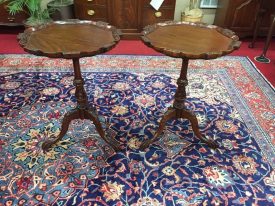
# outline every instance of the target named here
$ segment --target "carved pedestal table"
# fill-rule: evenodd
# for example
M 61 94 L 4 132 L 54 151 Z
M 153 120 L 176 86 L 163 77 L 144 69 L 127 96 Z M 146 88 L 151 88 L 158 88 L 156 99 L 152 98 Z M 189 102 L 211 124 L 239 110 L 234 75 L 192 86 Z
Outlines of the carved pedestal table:
M 74 71 L 74 84 L 76 88 L 75 94 L 77 101 L 77 105 L 75 109 L 66 113 L 62 122 L 61 130 L 58 137 L 47 140 L 42 144 L 42 148 L 45 152 L 54 144 L 61 140 L 66 133 L 68 129 L 70 122 L 75 119 L 89 119 L 94 123 L 99 135 L 117 151 L 119 150 L 118 143 L 113 139 L 105 137 L 105 133 L 98 116 L 96 109 L 88 104 L 87 95 L 84 88 L 84 81 L 81 74 L 79 59 L 82 57 L 87 57 L 106 52 L 114 47 L 120 39 L 118 30 L 104 22 L 83 21 L 75 20 L 71 20 L 69 21 L 59 21 L 50 23 L 39 27 L 26 29 L 23 33 L 18 35 L 19 43 L 24 49 L 26 51 L 32 54 L 54 58 L 59 58 L 72 59 Z
M 186 109 L 185 105 L 186 93 L 186 86 L 188 85 L 187 72 L 189 59 L 213 59 L 230 53 L 240 47 L 239 38 L 231 31 L 216 26 L 197 23 L 179 22 L 165 22 L 147 26 L 143 31 L 141 38 L 146 45 L 166 55 L 177 58 L 182 58 L 182 65 L 179 79 L 177 81 L 178 88 L 177 88 L 173 105 L 164 115 L 161 120 L 158 128 L 152 139 L 149 139 L 142 143 L 140 148 L 144 150 L 152 143 L 157 140 L 158 136 L 163 132 L 166 122 L 171 119 L 184 118 L 188 119 L 190 122 L 195 135 L 203 142 L 212 148 L 217 148 L 219 145 L 212 140 L 204 137 L 199 130 L 198 121 L 193 112 Z

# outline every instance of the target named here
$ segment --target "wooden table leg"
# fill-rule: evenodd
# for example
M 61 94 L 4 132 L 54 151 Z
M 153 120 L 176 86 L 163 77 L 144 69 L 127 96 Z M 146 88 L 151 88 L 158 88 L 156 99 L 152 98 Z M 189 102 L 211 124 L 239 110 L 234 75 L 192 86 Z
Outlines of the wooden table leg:
M 260 4 L 260 8 L 256 15 L 256 17 L 253 27 L 253 37 L 251 43 L 247 46 L 250 48 L 254 48 L 254 46 L 256 39 L 258 35 L 258 31 L 260 26 L 260 24 L 262 21 L 265 11 L 265 10 L 261 8 L 263 3 L 263 0 L 261 0 Z
M 141 150 L 145 150 L 146 148 L 150 146 L 150 144 L 156 141 L 158 137 L 163 131 L 165 127 L 166 122 L 171 119 L 185 118 L 189 120 L 191 123 L 191 125 L 195 135 L 202 141 L 208 145 L 210 147 L 214 149 L 218 147 L 218 144 L 214 142 L 214 141 L 210 139 L 206 139 L 201 133 L 199 130 L 198 121 L 195 115 L 191 111 L 187 110 L 185 106 L 186 92 L 186 88 L 185 88 L 188 84 L 187 75 L 187 71 L 189 59 L 183 59 L 180 77 L 177 81 L 177 83 L 178 87 L 176 91 L 174 103 L 172 108 L 169 108 L 167 112 L 165 113 L 160 122 L 159 127 L 154 135 L 152 139 L 149 139 L 142 143 L 140 147 Z
M 255 58 L 256 61 L 263 63 L 270 63 L 270 59 L 266 57 L 266 54 L 270 44 L 272 37 L 273 31 L 275 27 L 275 14 L 274 14 L 272 15 L 271 16 L 271 22 L 268 33 L 266 41 L 261 55 L 256 57 Z
M 101 124 L 99 120 L 97 112 L 95 108 L 91 108 L 88 104 L 88 100 L 87 95 L 84 88 L 84 81 L 81 74 L 80 66 L 79 62 L 79 58 L 74 58 L 73 61 L 75 79 L 74 80 L 74 84 L 76 88 L 75 94 L 77 101 L 77 107 L 74 109 L 66 113 L 62 122 L 61 130 L 59 134 L 56 138 L 46 140 L 42 145 L 42 147 L 43 151 L 47 151 L 51 146 L 61 140 L 66 133 L 69 127 L 70 122 L 75 119 L 88 119 L 92 121 L 94 123 L 97 130 L 102 139 L 113 147 L 115 151 L 119 151 L 120 150 L 119 145 L 119 143 L 115 140 L 111 138 L 107 139 L 105 135 L 105 133 Z

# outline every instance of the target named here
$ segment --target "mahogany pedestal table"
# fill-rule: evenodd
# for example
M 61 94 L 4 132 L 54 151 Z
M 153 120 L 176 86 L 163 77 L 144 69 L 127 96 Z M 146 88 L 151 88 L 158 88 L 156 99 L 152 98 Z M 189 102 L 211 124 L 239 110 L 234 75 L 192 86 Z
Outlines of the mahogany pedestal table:
M 102 139 L 113 147 L 115 151 L 119 151 L 118 143 L 113 138 L 106 138 L 105 133 L 96 110 L 93 105 L 88 104 L 88 99 L 84 87 L 84 79 L 82 78 L 79 60 L 82 57 L 88 57 L 102 53 L 103 53 L 111 49 L 117 44 L 120 39 L 119 34 L 121 33 L 116 28 L 103 22 L 86 21 L 74 20 L 70 20 L 68 21 L 58 21 L 49 23 L 38 27 L 25 29 L 24 33 L 18 35 L 19 44 L 28 52 L 35 55 L 44 56 L 52 58 L 59 58 L 72 59 L 74 71 L 74 84 L 76 88 L 75 93 L 77 104 L 76 108 L 66 113 L 63 119 L 60 132 L 58 136 L 47 140 L 42 144 L 43 151 L 47 151 L 51 146 L 61 140 L 66 133 L 68 129 L 70 122 L 75 119 L 86 119 L 90 120 L 94 123 L 95 127 Z
M 169 108 L 160 121 L 159 126 L 152 139 L 148 139 L 141 144 L 140 149 L 144 150 L 152 143 L 156 141 L 158 137 L 164 130 L 166 122 L 171 119 L 185 118 L 189 120 L 195 135 L 203 142 L 213 149 L 217 148 L 218 144 L 212 140 L 203 136 L 199 130 L 198 121 L 194 113 L 186 109 L 185 103 L 186 95 L 186 87 L 188 84 L 187 75 L 188 63 L 190 59 L 213 59 L 230 53 L 240 47 L 241 42 L 237 41 L 240 39 L 232 31 L 215 26 L 198 23 L 178 22 L 165 22 L 147 26 L 144 28 L 141 38 L 146 45 L 156 50 L 157 51 L 169 56 L 182 59 L 182 65 L 179 79 L 177 81 L 178 87 L 176 91 L 173 106 Z

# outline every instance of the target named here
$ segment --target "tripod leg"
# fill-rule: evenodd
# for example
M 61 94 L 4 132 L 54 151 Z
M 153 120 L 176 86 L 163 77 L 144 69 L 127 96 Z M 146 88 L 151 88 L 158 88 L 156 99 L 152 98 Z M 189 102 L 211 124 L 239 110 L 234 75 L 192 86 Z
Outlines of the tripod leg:
M 70 122 L 75 119 L 78 119 L 79 117 L 79 113 L 78 109 L 74 109 L 74 110 L 67 112 L 64 117 L 62 121 L 61 131 L 57 137 L 53 139 L 49 139 L 45 141 L 42 145 L 42 148 L 44 152 L 49 150 L 50 147 L 54 144 L 55 144 L 61 140 L 64 136 L 68 130 Z
M 188 119 L 191 123 L 192 129 L 195 135 L 203 142 L 207 144 L 210 148 L 214 149 L 218 148 L 218 144 L 212 140 L 210 139 L 206 139 L 201 133 L 199 129 L 198 121 L 194 113 L 192 112 L 187 110 L 183 110 L 182 113 L 181 117 L 184 118 Z
M 111 138 L 109 138 L 107 139 L 104 131 L 97 115 L 95 112 L 87 110 L 86 109 L 84 115 L 85 119 L 87 119 L 91 120 L 94 124 L 96 128 L 96 129 L 103 140 L 113 148 L 116 152 L 120 151 L 119 144 L 117 141 Z
M 258 31 L 259 29 L 260 23 L 262 20 L 264 14 L 264 10 L 260 9 L 260 10 L 256 16 L 256 19 L 254 23 L 253 30 L 254 30 L 252 42 L 247 46 L 250 48 L 254 48 L 254 46 L 256 39 L 258 35 Z
M 275 26 L 275 14 L 273 15 L 272 16 L 272 20 L 269 30 L 266 42 L 265 43 L 262 54 L 260 56 L 256 57 L 255 58 L 256 61 L 264 63 L 269 63 L 270 61 L 270 59 L 266 57 L 266 54 L 269 47 L 272 36 L 273 31 Z
M 145 141 L 141 144 L 140 149 L 144 151 L 144 150 L 150 146 L 150 144 L 151 144 L 156 141 L 158 137 L 163 131 L 165 127 L 166 122 L 171 119 L 176 117 L 176 112 L 174 108 L 169 108 L 171 109 L 168 109 L 162 118 L 159 124 L 159 126 L 157 130 L 152 139 L 149 139 Z

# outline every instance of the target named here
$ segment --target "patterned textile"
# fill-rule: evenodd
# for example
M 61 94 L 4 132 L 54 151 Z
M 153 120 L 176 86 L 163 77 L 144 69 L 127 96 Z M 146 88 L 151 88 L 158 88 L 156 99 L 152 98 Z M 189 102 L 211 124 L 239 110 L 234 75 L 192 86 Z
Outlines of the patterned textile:
M 69 130 L 61 142 L 45 153 L 41 150 L 42 141 L 59 133 L 61 119 L 65 113 L 76 105 L 74 94 L 72 62 L 68 60 L 37 57 L 30 55 L 0 55 L 0 205 L 24 205 L 28 206 L 39 205 L 98 205 L 124 206 L 198 205 L 275 205 L 275 159 L 274 152 L 275 136 L 275 99 L 274 90 L 264 79 L 246 57 L 227 57 L 214 60 L 191 60 L 188 72 L 189 84 L 187 88 L 188 98 L 185 106 L 194 111 L 198 119 L 201 132 L 205 135 L 214 139 L 219 145 L 218 150 L 212 150 L 194 136 L 189 122 L 185 119 L 168 121 L 164 132 L 159 141 L 143 152 L 138 149 L 142 141 L 152 137 L 163 114 L 172 103 L 181 66 L 181 60 L 162 56 L 118 56 L 104 55 L 81 59 L 81 66 L 89 101 L 94 103 L 99 112 L 106 120 L 111 136 L 119 141 L 124 149 L 117 154 L 100 139 L 91 121 L 74 120 L 71 124 Z

